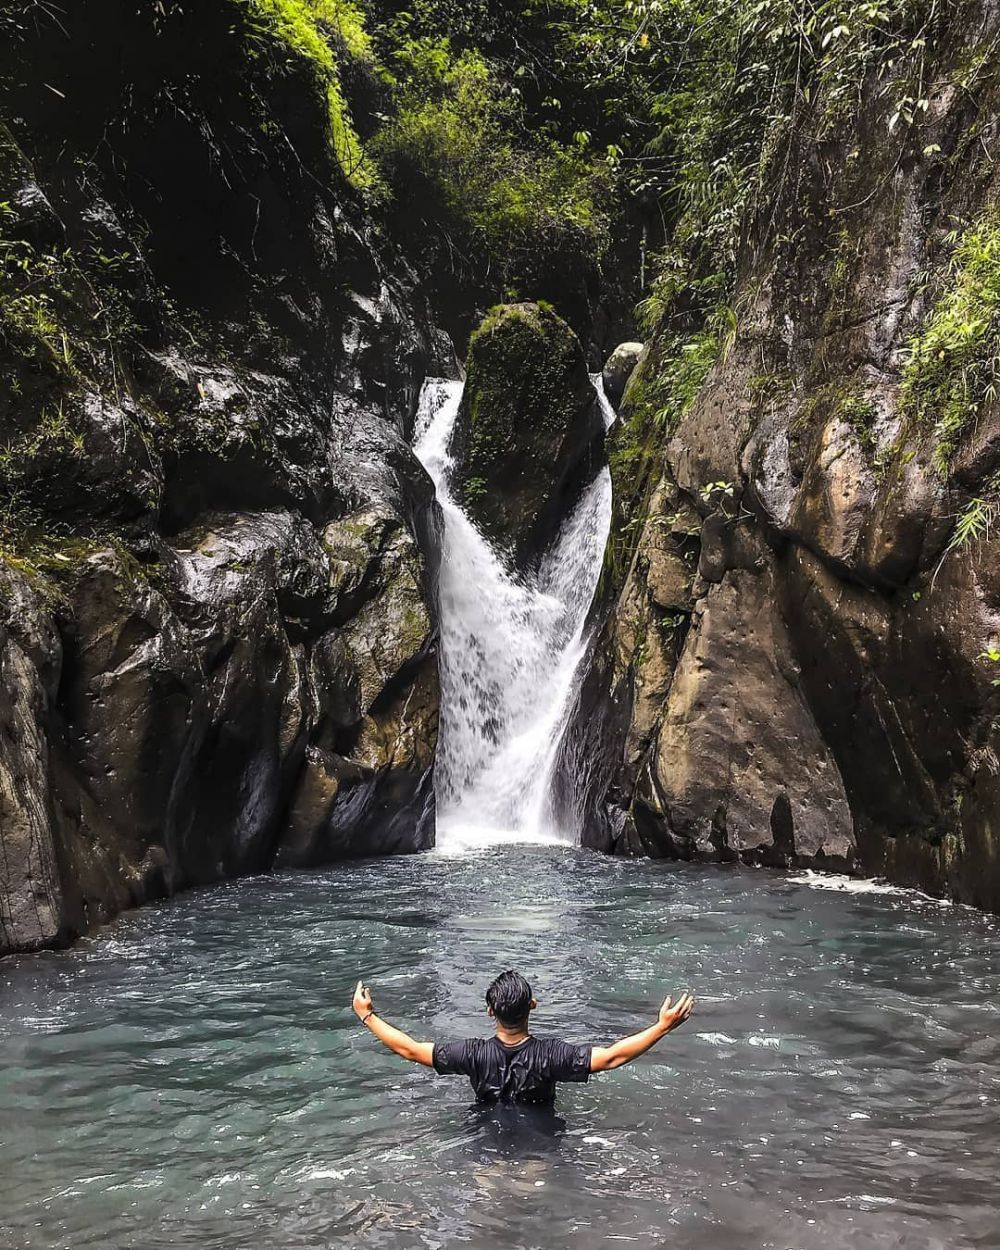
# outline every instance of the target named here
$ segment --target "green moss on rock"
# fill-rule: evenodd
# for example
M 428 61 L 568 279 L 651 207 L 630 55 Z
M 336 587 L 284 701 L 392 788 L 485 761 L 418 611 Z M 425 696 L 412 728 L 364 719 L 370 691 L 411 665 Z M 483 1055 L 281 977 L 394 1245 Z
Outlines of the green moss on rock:
M 463 502 L 486 535 L 521 562 L 532 558 L 550 537 L 561 513 L 563 498 L 601 428 L 599 412 L 580 343 L 570 327 L 549 307 L 531 302 L 493 307 L 471 339 L 467 368 L 467 380 L 458 430 L 458 491 Z
M 609 589 L 621 586 L 647 515 L 649 500 L 660 478 L 665 443 L 692 405 L 721 349 L 720 334 L 711 320 L 708 328 L 689 337 L 666 335 L 657 336 L 633 373 L 623 398 L 619 419 L 609 440 L 609 458 L 614 490 L 612 526 L 602 573 L 602 587 Z

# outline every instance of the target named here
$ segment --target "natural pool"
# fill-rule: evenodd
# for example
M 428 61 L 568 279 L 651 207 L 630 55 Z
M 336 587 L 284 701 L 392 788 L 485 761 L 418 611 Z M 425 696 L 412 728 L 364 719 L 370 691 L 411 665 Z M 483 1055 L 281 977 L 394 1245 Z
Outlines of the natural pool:
M 474 855 L 401 858 L 228 884 L 130 914 L 69 952 L 23 957 L 0 964 L 0 1246 L 273 1250 L 334 1246 L 520 1248 L 635 1246 L 712 1250 L 1000 1247 L 1000 926 L 991 918 L 905 893 L 840 893 L 762 871 L 613 860 L 561 846 L 502 846 Z M 481 993 L 495 972 L 511 964 L 526 972 L 541 1003 L 534 1030 L 607 1041 L 652 1019 L 661 993 L 690 986 L 699 998 L 693 1020 L 632 1067 L 562 1090 L 555 1117 L 509 1120 L 473 1108 L 466 1083 L 405 1065 L 382 1050 L 348 1010 L 352 985 L 364 973 L 381 1012 L 418 1036 L 447 1038 L 485 1031 Z

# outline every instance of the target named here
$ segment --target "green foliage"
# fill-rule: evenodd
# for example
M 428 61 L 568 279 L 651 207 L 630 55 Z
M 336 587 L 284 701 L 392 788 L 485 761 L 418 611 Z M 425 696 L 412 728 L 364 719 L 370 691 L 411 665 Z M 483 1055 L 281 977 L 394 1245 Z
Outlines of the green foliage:
M 979 653 L 977 659 L 993 665 L 1000 663 L 1000 650 L 996 646 L 992 646 Z M 994 687 L 1000 687 L 1000 677 L 993 677 L 990 684 Z
M 9 464 L 34 455 L 44 447 L 62 447 L 76 455 L 82 455 L 84 444 L 83 435 L 74 428 L 65 404 L 61 401 L 57 405 L 43 410 L 34 429 L 17 442 L 0 449 L 0 472 L 6 469 Z
M 660 339 L 656 353 L 633 378 L 626 394 L 621 428 L 624 433 L 616 436 L 614 457 L 620 470 L 646 457 L 649 440 L 658 448 L 665 436 L 673 432 L 694 401 L 709 370 L 719 356 L 721 346 L 717 329 L 709 327 L 687 339 L 677 338 Z
M 934 305 L 921 332 L 911 343 L 903 378 L 903 410 L 923 425 L 932 425 L 936 439 L 935 464 L 944 473 L 961 439 L 984 404 L 996 401 L 1000 380 L 1000 215 L 994 209 L 954 238 L 956 244 L 949 271 L 949 286 Z
M 645 4 L 646 33 L 670 63 L 650 73 L 645 110 L 661 126 L 637 158 L 666 218 L 668 243 L 653 260 L 653 281 L 637 313 L 641 325 L 650 334 L 673 312 L 683 318 L 704 315 L 732 293 L 738 252 L 749 219 L 773 206 L 789 174 L 789 143 L 796 117 L 811 109 L 819 130 L 842 131 L 861 104 L 865 84 L 883 110 L 887 130 L 901 132 L 927 110 L 923 65 L 934 7 L 926 0 L 833 0 L 802 4 L 781 0 L 739 0 L 723 13 L 699 0 L 681 0 L 673 5 Z M 899 97 L 899 81 L 910 84 L 908 94 Z
M 380 180 L 375 166 L 365 152 L 357 135 L 343 91 L 337 53 L 360 60 L 371 60 L 371 44 L 365 28 L 363 11 L 351 0 L 244 0 L 257 22 L 259 31 L 280 41 L 295 55 L 307 59 L 326 98 L 332 151 L 348 182 L 359 190 L 376 193 L 380 190 Z
M 996 475 L 989 481 L 983 494 L 971 499 L 957 518 L 954 530 L 948 543 L 947 550 L 952 551 L 989 538 L 990 531 L 1000 515 L 1000 475 Z
M 488 493 L 488 483 L 483 477 L 470 477 L 463 483 L 463 496 L 468 504 L 475 504 L 485 499 Z
M 607 449 L 614 487 L 614 514 L 603 575 L 604 585 L 618 583 L 629 563 L 634 546 L 646 518 L 648 502 L 659 477 L 665 441 L 683 419 L 695 401 L 713 364 L 727 352 L 734 332 L 733 311 L 725 305 L 708 318 L 705 327 L 687 338 L 663 333 L 655 338 L 650 352 L 632 376 L 623 399 L 620 418 L 613 429 Z
M 793 118 L 822 96 L 829 121 L 860 103 L 862 82 L 886 76 L 885 124 L 900 132 L 921 117 L 927 102 L 921 70 L 932 0 L 735 0 L 722 11 L 705 0 L 530 0 L 512 7 L 483 0 L 414 0 L 402 8 L 393 0 L 241 0 L 291 49 L 310 60 L 327 91 L 334 148 L 351 181 L 373 190 L 387 184 L 395 199 L 396 222 L 430 276 L 444 270 L 509 300 L 580 288 L 624 236 L 623 198 L 659 241 L 638 318 L 648 334 L 676 312 L 675 331 L 687 337 L 704 316 L 731 297 L 742 223 L 782 188 Z M 345 100 L 339 58 L 364 60 L 387 92 L 376 108 L 381 127 L 370 151 L 363 152 Z
M 135 276 L 136 261 L 129 253 L 104 254 L 91 242 L 53 248 L 34 243 L 10 201 L 0 202 L 0 347 L 10 367 L 0 372 L 0 417 L 4 399 L 18 395 L 25 376 L 46 376 L 57 388 L 70 388 L 85 376 L 103 373 L 109 367 L 104 355 L 115 350 L 135 326 L 128 307 L 127 283 Z M 0 170 L 16 148 L 7 129 L 0 122 Z
M 653 415 L 653 419 L 658 428 L 670 432 L 675 428 L 691 406 L 699 391 L 709 370 L 720 353 L 720 340 L 716 331 L 710 327 L 678 345 L 676 351 L 669 354 L 664 370 L 659 376 L 655 390 L 660 405 Z
M 870 455 L 875 449 L 874 423 L 877 415 L 876 406 L 871 399 L 860 395 L 849 395 L 844 400 L 840 410 L 840 416 L 851 428 L 861 448 Z
M 17 356 L 32 357 L 39 353 L 51 363 L 69 365 L 69 348 L 65 334 L 60 327 L 50 286 L 61 268 L 59 257 L 39 254 L 30 242 L 18 237 L 13 210 L 9 202 L 0 202 L 0 336 Z
M 712 503 L 722 499 L 731 499 L 735 492 L 735 484 L 730 481 L 720 480 L 705 484 L 699 492 L 704 503 Z
M 658 337 L 655 367 L 647 366 L 634 386 L 630 386 L 625 407 L 628 422 L 669 435 L 674 431 L 695 400 L 712 365 L 719 359 L 727 356 L 735 337 L 737 325 L 735 309 L 722 303 L 705 319 L 703 328 L 689 335 L 665 332 Z
M 379 151 L 400 207 L 428 243 L 425 226 L 432 228 L 430 261 L 442 259 L 454 269 L 465 267 L 474 273 L 479 261 L 491 273 L 493 289 L 529 294 L 542 273 L 599 265 L 609 241 L 611 176 L 606 162 L 596 161 L 551 140 L 541 142 L 517 141 L 522 121 L 517 98 L 506 91 L 483 54 L 470 49 L 454 57 L 447 39 L 408 41 L 396 50 L 397 110 L 379 137 Z

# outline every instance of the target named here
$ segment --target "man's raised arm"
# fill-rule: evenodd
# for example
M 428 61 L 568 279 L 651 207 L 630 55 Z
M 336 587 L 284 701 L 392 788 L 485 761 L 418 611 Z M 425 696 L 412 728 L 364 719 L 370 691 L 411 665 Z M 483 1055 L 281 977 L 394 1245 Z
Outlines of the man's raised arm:
M 433 1065 L 434 1043 L 416 1041 L 404 1032 L 383 1020 L 374 1012 L 370 990 L 363 982 L 359 981 L 354 993 L 352 1007 L 362 1022 L 389 1049 L 404 1059 L 429 1067 Z
M 675 1006 L 671 1006 L 671 998 L 667 996 L 660 1008 L 657 1022 L 645 1030 L 624 1038 L 607 1047 L 596 1047 L 592 1048 L 590 1069 L 592 1073 L 610 1070 L 623 1066 L 648 1050 L 659 1040 L 686 1020 L 693 1009 L 694 1000 L 689 994 L 683 993 Z

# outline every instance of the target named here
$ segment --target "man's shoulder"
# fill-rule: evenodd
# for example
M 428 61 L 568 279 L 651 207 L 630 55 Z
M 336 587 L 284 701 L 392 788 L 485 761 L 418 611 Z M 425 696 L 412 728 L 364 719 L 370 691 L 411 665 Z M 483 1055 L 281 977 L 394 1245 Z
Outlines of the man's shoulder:
M 451 1056 L 471 1057 L 482 1053 L 493 1042 L 493 1038 L 472 1037 L 463 1039 L 457 1039 L 435 1042 L 434 1047 L 435 1051 L 446 1052 Z
M 436 1071 L 442 1074 L 467 1072 L 477 1063 L 480 1052 L 476 1049 L 481 1039 L 465 1039 L 445 1042 L 435 1042 L 432 1052 L 432 1063 Z
M 592 1047 L 588 1044 L 572 1043 L 560 1038 L 539 1039 L 544 1048 L 540 1053 L 540 1060 L 554 1079 L 564 1081 L 586 1081 L 590 1075 Z

